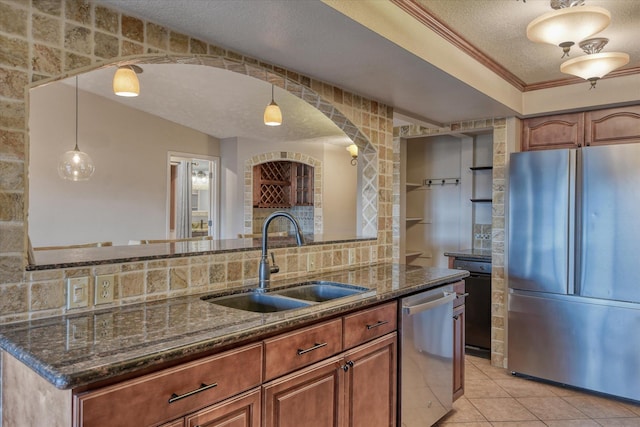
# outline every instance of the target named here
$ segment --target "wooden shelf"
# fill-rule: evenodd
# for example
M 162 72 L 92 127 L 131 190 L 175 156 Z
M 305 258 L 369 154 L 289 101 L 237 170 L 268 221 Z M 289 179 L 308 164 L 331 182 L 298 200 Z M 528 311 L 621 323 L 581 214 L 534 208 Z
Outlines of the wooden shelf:
M 408 251 L 405 253 L 405 257 L 408 258 L 412 258 L 420 256 L 423 252 L 419 251 Z
M 423 185 L 419 183 L 416 183 L 408 182 L 404 185 L 409 188 L 415 188 L 420 187 Z
M 421 221 L 424 219 L 421 217 L 407 217 L 406 220 L 406 222 L 414 222 Z
M 492 199 L 479 198 L 477 199 L 471 199 L 469 200 L 473 203 L 491 203 L 492 201 Z
M 474 166 L 469 168 L 473 171 L 480 170 L 491 170 L 494 168 L 491 166 Z

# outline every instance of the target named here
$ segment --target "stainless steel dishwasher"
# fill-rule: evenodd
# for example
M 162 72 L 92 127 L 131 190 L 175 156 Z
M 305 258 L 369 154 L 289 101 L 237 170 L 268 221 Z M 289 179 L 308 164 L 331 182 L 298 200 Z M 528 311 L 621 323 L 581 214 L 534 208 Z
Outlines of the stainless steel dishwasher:
M 431 426 L 451 410 L 453 393 L 453 301 L 456 297 L 452 284 L 440 287 L 401 299 L 400 346 L 401 367 L 400 380 L 400 425 L 406 427 L 420 427 Z

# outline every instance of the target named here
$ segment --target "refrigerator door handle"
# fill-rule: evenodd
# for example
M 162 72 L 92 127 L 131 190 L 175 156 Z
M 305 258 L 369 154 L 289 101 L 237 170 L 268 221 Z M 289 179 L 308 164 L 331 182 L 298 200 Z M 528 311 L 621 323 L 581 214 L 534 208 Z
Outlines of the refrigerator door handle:
M 447 292 L 443 292 L 443 296 L 437 299 L 430 301 L 411 306 L 407 305 L 404 305 L 403 308 L 404 313 L 408 315 L 413 315 L 433 308 L 447 303 L 452 301 L 457 298 L 457 294 L 454 292 Z
M 576 267 L 576 254 L 580 244 L 579 233 L 576 232 L 576 226 L 580 223 L 579 219 L 576 219 L 576 215 L 580 210 L 575 208 L 578 201 L 578 195 L 580 190 L 577 186 L 579 181 L 576 179 L 576 175 L 580 169 L 580 151 L 572 148 L 569 152 L 568 214 L 567 258 L 567 294 L 574 294 L 576 291 L 575 283 Z

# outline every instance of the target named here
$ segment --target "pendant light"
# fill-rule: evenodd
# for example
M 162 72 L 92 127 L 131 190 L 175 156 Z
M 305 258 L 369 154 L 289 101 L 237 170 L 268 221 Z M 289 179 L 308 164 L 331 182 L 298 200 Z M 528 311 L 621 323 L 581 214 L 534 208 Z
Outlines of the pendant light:
M 124 65 L 126 66 L 121 66 L 117 69 L 113 79 L 113 90 L 115 95 L 126 97 L 135 97 L 139 95 L 140 91 L 139 81 L 137 75 L 138 74 L 142 73 L 143 69 L 135 65 Z
M 274 85 L 272 85 L 272 99 L 270 104 L 265 108 L 264 115 L 264 124 L 268 126 L 280 126 L 282 123 L 282 114 L 279 106 L 275 103 L 274 98 Z
M 89 155 L 79 150 L 78 145 L 78 78 L 76 75 L 75 80 L 75 149 L 66 152 L 60 157 L 57 168 L 60 178 L 72 181 L 86 181 L 91 177 L 95 169 L 93 162 Z
M 552 6 L 555 10 L 544 14 L 530 22 L 526 30 L 527 37 L 533 42 L 546 43 L 562 47 L 564 53 L 561 57 L 568 56 L 570 48 L 576 43 L 589 37 L 603 30 L 609 25 L 611 18 L 609 11 L 601 7 L 589 6 L 574 6 L 570 0 L 551 1 Z
M 354 167 L 357 163 L 358 153 L 358 149 L 357 145 L 353 144 L 350 145 L 346 147 L 346 149 L 350 154 L 352 158 L 351 163 Z
M 568 60 L 561 64 L 560 70 L 564 73 L 574 75 L 582 78 L 591 82 L 590 89 L 595 88 L 597 81 L 608 73 L 629 63 L 630 59 L 628 53 L 616 52 L 600 52 L 607 43 L 609 39 L 603 38 L 586 39 L 580 43 L 580 47 L 585 51 L 585 55 Z

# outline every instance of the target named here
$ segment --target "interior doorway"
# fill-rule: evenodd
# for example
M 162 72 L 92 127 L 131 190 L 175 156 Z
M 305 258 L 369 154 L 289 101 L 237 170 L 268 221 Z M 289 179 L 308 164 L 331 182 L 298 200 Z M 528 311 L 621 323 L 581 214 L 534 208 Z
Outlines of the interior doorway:
M 219 239 L 219 171 L 220 159 L 216 157 L 181 153 L 169 153 L 168 178 L 168 200 L 167 233 L 169 239 L 179 239 L 195 237 L 210 236 L 214 239 Z

